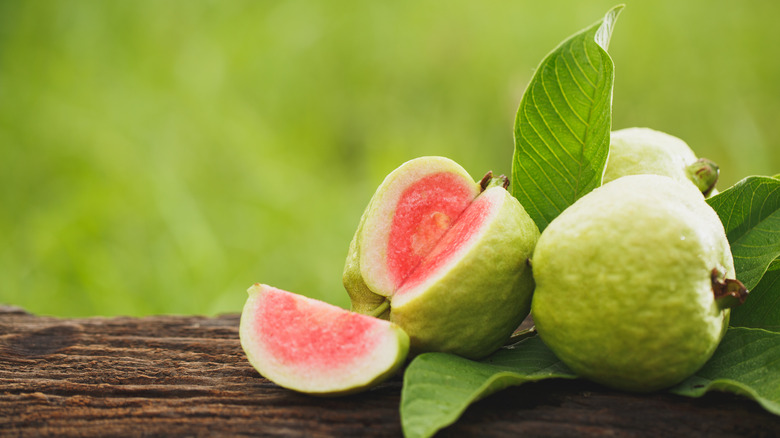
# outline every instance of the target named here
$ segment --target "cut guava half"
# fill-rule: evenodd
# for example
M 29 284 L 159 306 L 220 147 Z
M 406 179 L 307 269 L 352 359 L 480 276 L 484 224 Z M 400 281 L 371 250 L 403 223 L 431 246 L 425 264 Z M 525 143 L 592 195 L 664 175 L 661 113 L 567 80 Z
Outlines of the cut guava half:
M 352 242 L 344 272 L 344 284 L 352 299 L 352 310 L 385 318 L 396 323 L 409 334 L 413 352 L 444 351 L 471 358 L 483 357 L 500 347 L 529 312 L 533 282 L 527 262 L 539 236 L 538 229 L 521 205 L 507 190 L 505 177 L 493 178 L 491 172 L 477 184 L 455 161 L 440 157 L 421 157 L 405 163 L 390 174 L 378 188 L 364 213 Z
M 372 387 L 393 375 L 405 361 L 409 346 L 409 339 L 405 332 L 391 322 L 349 311 L 327 303 L 262 284 L 256 284 L 248 289 L 249 296 L 242 311 L 239 333 L 242 347 L 251 365 L 264 377 L 285 388 L 314 395 L 340 395 L 357 392 Z

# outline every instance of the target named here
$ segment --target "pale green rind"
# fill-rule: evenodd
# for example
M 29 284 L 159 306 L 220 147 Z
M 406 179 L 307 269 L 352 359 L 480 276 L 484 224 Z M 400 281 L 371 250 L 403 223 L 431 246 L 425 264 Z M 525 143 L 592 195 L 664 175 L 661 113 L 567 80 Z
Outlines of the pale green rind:
M 724 226 L 731 246 L 738 279 L 749 289 L 753 289 L 760 281 L 770 263 L 780 255 L 780 181 L 774 178 L 753 176 L 744 179 L 716 196 L 711 197 L 707 201 L 718 214 Z
M 310 395 L 324 397 L 336 397 L 354 394 L 362 392 L 372 388 L 384 382 L 388 379 L 397 374 L 402 367 L 406 362 L 409 350 L 409 337 L 401 328 L 393 324 L 391 328 L 398 342 L 397 349 L 399 353 L 396 357 L 395 361 L 387 366 L 384 372 L 378 374 L 370 380 L 360 385 L 338 391 L 316 392 L 305 392 Z
M 389 301 L 386 297 L 375 293 L 370 290 L 363 279 L 360 269 L 360 264 L 359 241 L 365 218 L 371 207 L 371 202 L 361 216 L 360 221 L 349 247 L 342 278 L 343 284 L 350 297 L 352 311 L 385 319 L 389 318 L 389 307 L 383 305 Z
M 429 156 L 416 158 L 403 163 L 386 177 L 375 192 L 364 215 L 356 242 L 358 266 L 363 283 L 367 289 L 379 295 L 390 297 L 394 293 L 398 285 L 393 282 L 387 269 L 386 249 L 396 205 L 405 189 L 425 176 L 437 173 L 446 172 L 458 176 L 471 189 L 474 198 L 480 193 L 480 187 L 473 180 L 466 170 L 454 161 L 444 157 Z
M 780 332 L 780 258 L 776 258 L 770 265 L 757 285 L 753 288 L 744 304 L 731 309 L 731 325 L 735 327 L 746 327 L 759 328 L 775 332 Z
M 480 232 L 463 250 L 462 257 L 457 257 L 444 269 L 432 274 L 425 282 L 392 298 L 390 320 L 398 324 L 410 335 L 412 352 L 436 351 L 453 353 L 470 358 L 484 357 L 502 346 L 529 312 L 531 296 L 534 286 L 527 260 L 532 253 L 539 235 L 538 229 L 518 201 L 500 186 L 488 189 L 479 196 L 491 196 L 500 204 L 498 210 Z
M 397 349 L 399 353 L 396 357 L 395 361 L 387 366 L 384 372 L 377 374 L 370 380 L 362 384 L 349 388 L 345 388 L 339 391 L 315 392 L 306 392 L 307 394 L 322 397 L 336 397 L 354 394 L 366 391 L 384 382 L 398 373 L 399 371 L 406 362 L 409 350 L 409 339 L 407 334 L 399 327 L 393 325 L 392 330 L 395 334 L 398 342 Z M 296 388 L 287 388 L 294 390 Z
M 692 376 L 669 390 L 673 393 L 691 397 L 699 397 L 710 391 L 725 391 L 744 395 L 756 401 L 766 410 L 776 415 L 780 415 L 780 334 L 759 329 L 741 328 L 730 328 L 710 361 Z
M 387 351 L 375 351 L 376 354 L 365 356 L 366 363 L 356 364 L 353 372 L 345 374 L 342 382 L 332 376 L 323 377 L 321 381 L 307 384 L 294 372 L 277 363 L 273 357 L 263 349 L 263 336 L 255 324 L 254 311 L 265 290 L 269 288 L 265 285 L 255 284 L 247 290 L 249 295 L 242 312 L 239 329 L 240 342 L 250 364 L 264 377 L 285 388 L 310 395 L 327 397 L 351 394 L 366 390 L 382 382 L 396 373 L 405 362 L 409 349 L 409 337 L 401 328 L 387 321 L 376 319 L 387 330 L 378 334 L 384 340 L 378 348 L 383 348 Z M 300 296 L 301 300 L 320 303 L 346 313 L 347 311 L 313 299 Z M 393 359 L 388 361 L 387 356 Z
M 726 314 L 720 311 L 715 303 L 711 280 L 711 270 L 716 269 L 734 279 L 734 270 L 724 230 L 717 216 L 694 185 L 678 183 L 668 177 L 653 175 L 631 175 L 608 183 L 582 198 L 554 220 L 542 234 L 533 256 L 534 275 L 537 283 L 532 309 L 537 330 L 550 348 L 578 374 L 608 386 L 631 391 L 652 391 L 676 384 L 702 366 L 714 351 L 725 329 Z
M 557 215 L 582 196 L 600 185 L 608 155 L 614 70 L 613 62 L 606 50 L 615 23 L 623 6 L 619 6 L 610 10 L 602 20 L 565 40 L 542 61 L 524 93 L 517 113 L 515 125 L 515 148 L 512 171 L 512 191 L 542 231 Z
M 398 373 L 402 366 L 406 364 L 407 359 L 410 346 L 410 340 L 406 332 L 396 325 L 391 323 L 391 329 L 397 340 L 397 351 L 400 353 L 396 355 L 396 360 L 386 368 L 384 372 L 378 375 L 366 384 L 356 388 L 348 389 L 339 393 L 333 393 L 329 395 L 346 395 L 364 391 L 373 387 L 383 382 Z
M 686 168 L 698 159 L 689 146 L 682 140 L 669 134 L 648 128 L 627 128 L 611 132 L 609 157 L 606 166 L 603 181 L 605 183 L 627 175 L 652 174 L 669 176 L 679 182 L 690 182 L 695 184 Z
M 404 436 L 408 438 L 420 438 L 433 436 L 437 431 L 455 422 L 470 404 L 505 388 L 543 379 L 556 378 L 577 378 L 536 336 L 517 343 L 512 349 L 503 349 L 477 363 L 454 355 L 442 353 L 427 353 L 416 357 L 406 369 L 401 398 L 400 413 Z

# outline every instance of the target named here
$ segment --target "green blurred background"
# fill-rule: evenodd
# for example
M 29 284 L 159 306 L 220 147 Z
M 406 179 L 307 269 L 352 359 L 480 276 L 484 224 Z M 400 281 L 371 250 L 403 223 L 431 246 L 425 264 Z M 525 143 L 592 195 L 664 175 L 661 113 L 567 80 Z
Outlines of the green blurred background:
M 30 2 L 1 0 L 0 11 L 0 303 L 18 305 L 37 313 L 67 316 L 170 313 L 211 314 L 240 311 L 250 283 L 262 282 L 345 306 L 349 303 L 341 284 L 341 272 L 348 245 L 362 210 L 384 175 L 404 161 L 420 155 L 447 155 L 460 163 L 477 179 L 487 170 L 509 173 L 513 149 L 512 128 L 516 107 L 537 63 L 564 38 L 599 19 L 616 1 L 392 1 L 234 1 Z M 668 1 L 629 1 L 614 31 L 610 51 L 615 62 L 614 127 L 649 126 L 680 136 L 698 153 L 722 164 L 721 190 L 749 174 L 774 174 L 780 171 L 780 36 L 776 24 L 780 3 L 761 1 Z

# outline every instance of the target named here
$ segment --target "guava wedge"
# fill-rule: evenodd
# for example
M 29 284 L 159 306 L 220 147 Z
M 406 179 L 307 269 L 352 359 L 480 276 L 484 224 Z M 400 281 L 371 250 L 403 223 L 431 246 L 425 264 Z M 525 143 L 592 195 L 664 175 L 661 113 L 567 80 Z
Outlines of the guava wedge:
M 627 175 L 650 174 L 667 176 L 681 182 L 691 182 L 707 197 L 718 192 L 715 188 L 719 175 L 719 168 L 715 162 L 705 158 L 697 158 L 694 152 L 685 141 L 672 135 L 656 130 L 648 128 L 632 127 L 611 132 L 609 156 L 603 179 L 603 184 Z
M 500 347 L 528 314 L 534 285 L 528 261 L 539 235 L 539 230 L 520 204 L 506 189 L 507 179 L 489 174 L 478 183 L 459 165 L 445 157 L 421 157 L 405 163 L 388 175 L 376 191 L 363 215 L 350 247 L 343 275 L 344 285 L 351 298 L 354 311 L 385 318 L 399 325 L 410 336 L 411 352 L 437 351 L 448 352 L 475 359 L 486 356 Z
M 409 339 L 402 329 L 387 321 L 348 311 L 327 303 L 261 284 L 256 284 L 248 289 L 249 296 L 242 311 L 239 334 L 242 347 L 251 365 L 262 375 L 280 386 L 303 393 L 325 396 L 343 395 L 368 389 L 393 375 L 404 363 L 408 353 Z

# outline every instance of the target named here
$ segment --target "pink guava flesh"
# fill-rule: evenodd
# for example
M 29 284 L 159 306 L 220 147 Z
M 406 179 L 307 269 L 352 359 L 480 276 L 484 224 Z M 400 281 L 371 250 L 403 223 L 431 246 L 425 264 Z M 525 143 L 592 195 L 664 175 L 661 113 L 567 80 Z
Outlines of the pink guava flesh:
M 473 202 L 473 195 L 468 181 L 464 181 L 461 176 L 446 172 L 441 172 L 426 176 L 408 187 L 402 194 L 396 206 L 390 230 L 387 251 L 387 262 L 389 274 L 396 287 L 400 286 L 431 251 L 464 211 Z
M 474 235 L 478 233 L 490 215 L 492 203 L 490 202 L 491 198 L 479 195 L 457 219 L 453 225 L 437 243 L 432 250 L 406 278 L 396 295 L 401 294 L 424 281 L 430 275 L 444 266 L 458 253 L 459 249 L 469 242 Z
M 377 345 L 379 338 L 376 334 L 376 330 L 381 328 L 382 321 L 361 314 L 353 313 L 332 305 L 307 298 L 275 288 L 270 288 L 258 302 L 254 310 L 255 324 L 262 336 L 266 351 L 284 365 L 301 368 L 330 369 L 345 367 L 359 361 Z

